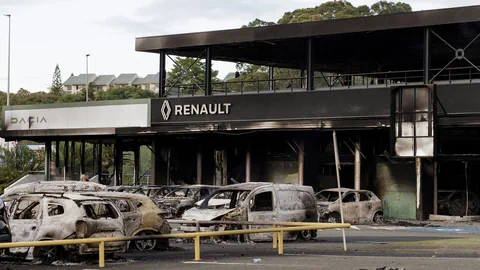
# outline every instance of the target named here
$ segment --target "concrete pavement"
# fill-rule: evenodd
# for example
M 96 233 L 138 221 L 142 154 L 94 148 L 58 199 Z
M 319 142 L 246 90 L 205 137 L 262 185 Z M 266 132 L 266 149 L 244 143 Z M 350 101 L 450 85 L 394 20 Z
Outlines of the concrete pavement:
M 193 243 L 175 243 L 172 251 L 163 252 L 133 253 L 120 254 L 121 260 L 107 261 L 107 269 L 230 269 L 348 269 L 404 268 L 409 269 L 460 269 L 479 269 L 480 257 L 477 252 L 480 248 L 480 234 L 474 233 L 460 233 L 453 231 L 411 231 L 403 229 L 380 229 L 369 226 L 360 226 L 347 232 L 348 252 L 343 252 L 342 247 L 341 232 L 336 230 L 328 230 L 319 232 L 319 237 L 313 241 L 285 242 L 285 254 L 281 256 L 271 247 L 271 243 L 260 243 L 254 244 L 229 242 L 217 244 L 210 243 L 201 245 L 202 251 L 202 262 L 193 262 Z M 35 266 L 36 269 L 80 269 L 97 269 L 97 261 L 91 261 L 79 264 L 59 263 L 55 266 Z M 10 265 L 11 269 L 31 269 L 31 265 Z M 261 259 L 260 263 L 251 262 L 257 258 Z

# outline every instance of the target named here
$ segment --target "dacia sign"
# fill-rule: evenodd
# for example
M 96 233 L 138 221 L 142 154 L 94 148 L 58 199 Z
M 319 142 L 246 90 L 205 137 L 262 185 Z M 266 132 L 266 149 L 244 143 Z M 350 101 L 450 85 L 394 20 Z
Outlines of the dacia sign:
M 42 116 L 38 117 L 34 117 L 30 116 L 31 117 L 24 117 L 16 118 L 18 117 L 13 117 L 10 119 L 10 123 L 13 125 L 18 124 L 31 124 L 29 125 L 36 123 L 47 123 L 47 119 L 46 118 Z
M 4 130 L 60 130 L 83 129 L 110 129 L 132 127 L 150 127 L 149 119 L 150 109 L 149 100 L 140 101 L 129 101 L 132 104 L 124 104 L 128 101 L 121 102 L 100 102 L 90 103 L 87 107 L 83 104 L 69 104 L 67 108 L 62 105 L 42 105 L 26 106 L 6 108 L 4 115 Z

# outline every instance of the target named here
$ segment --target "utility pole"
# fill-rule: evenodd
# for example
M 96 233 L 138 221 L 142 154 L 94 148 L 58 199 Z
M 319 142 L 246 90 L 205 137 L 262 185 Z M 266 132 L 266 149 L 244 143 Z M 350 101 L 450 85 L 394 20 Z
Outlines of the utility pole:
M 10 54 L 11 48 L 11 15 L 9 14 L 4 14 L 4 16 L 8 17 L 9 21 L 8 40 L 8 70 L 7 89 L 7 106 L 11 105 L 10 104 L 10 77 L 11 79 L 10 70 L 10 58 L 11 52 Z
M 88 58 L 90 55 L 91 54 L 86 54 L 86 88 L 85 86 L 86 92 L 86 102 L 88 102 L 88 91 L 89 85 L 88 87 L 89 82 L 88 77 Z

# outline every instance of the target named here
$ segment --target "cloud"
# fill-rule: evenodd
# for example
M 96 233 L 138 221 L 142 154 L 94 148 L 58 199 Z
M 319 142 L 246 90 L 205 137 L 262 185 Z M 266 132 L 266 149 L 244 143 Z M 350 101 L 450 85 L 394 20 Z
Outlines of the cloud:
M 196 1 L 194 0 L 178 0 L 174 1 L 166 0 L 156 0 L 134 10 L 131 16 L 123 18 L 119 20 L 118 16 L 109 18 L 102 23 L 108 22 L 109 27 L 113 27 L 130 32 L 134 31 L 153 35 L 200 31 L 215 30 L 231 28 L 237 28 L 257 18 L 276 21 L 282 16 L 285 11 L 316 5 L 318 1 L 310 0 L 293 0 L 280 5 L 277 0 L 264 0 L 260 1 L 248 0 L 227 1 L 209 0 Z M 133 27 L 127 24 L 127 22 L 134 23 Z
M 108 19 L 97 22 L 102 25 L 110 28 L 118 32 L 122 32 L 124 31 L 137 34 L 148 33 L 152 32 L 156 28 L 153 28 L 149 22 L 144 22 L 135 20 L 127 17 L 123 15 L 113 16 L 108 18 Z

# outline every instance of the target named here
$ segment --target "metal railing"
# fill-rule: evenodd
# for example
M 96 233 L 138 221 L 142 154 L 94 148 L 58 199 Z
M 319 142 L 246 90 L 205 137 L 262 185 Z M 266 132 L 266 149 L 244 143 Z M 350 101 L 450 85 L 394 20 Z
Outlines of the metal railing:
M 351 89 L 396 86 L 406 85 L 423 84 L 424 75 L 422 69 L 417 70 L 388 71 L 364 73 L 339 74 L 315 72 L 314 81 L 315 90 Z M 226 82 L 218 82 L 212 83 L 212 95 L 231 95 L 261 93 L 284 92 L 306 91 L 307 77 L 293 77 L 291 78 L 276 78 L 272 80 L 268 79 L 250 80 L 239 80 L 233 79 Z M 431 83 L 451 84 L 457 81 L 464 83 L 469 83 L 480 82 L 480 72 L 473 66 L 467 67 L 455 67 L 443 69 L 431 69 Z M 205 96 L 205 91 L 196 84 L 189 84 L 187 85 L 177 85 L 174 87 L 166 86 L 170 91 L 166 94 L 171 97 L 194 96 Z
M 40 241 L 8 243 L 0 243 L 0 249 L 4 249 L 26 247 L 55 246 L 90 244 L 99 244 L 99 268 L 105 268 L 105 243 L 110 242 L 124 242 L 141 240 L 160 239 L 179 238 L 194 239 L 194 261 L 200 261 L 200 238 L 235 235 L 241 235 L 259 233 L 273 233 L 273 248 L 277 249 L 280 256 L 284 251 L 283 238 L 284 232 L 329 229 L 350 228 L 350 224 L 309 223 L 293 222 L 283 222 L 281 223 L 274 223 L 274 228 L 235 230 L 208 232 L 184 233 L 161 235 L 129 236 L 123 237 L 99 238 L 77 239 Z M 277 227 L 279 226 L 292 226 L 290 227 Z

